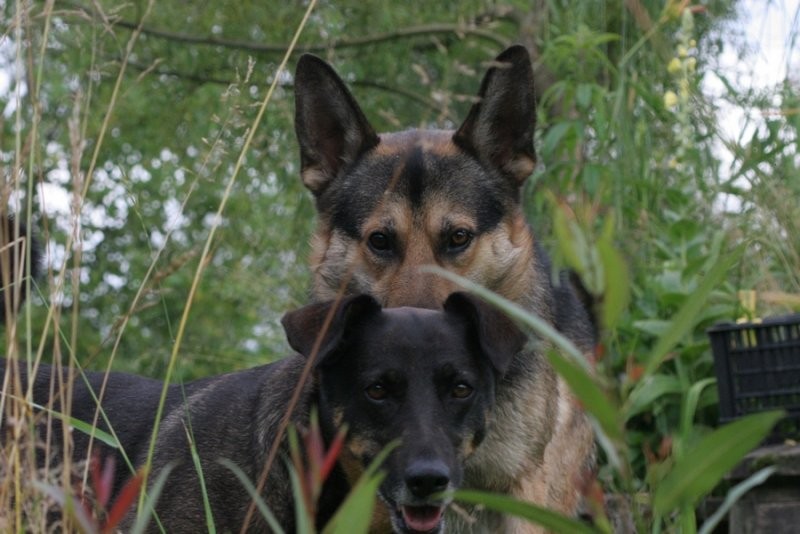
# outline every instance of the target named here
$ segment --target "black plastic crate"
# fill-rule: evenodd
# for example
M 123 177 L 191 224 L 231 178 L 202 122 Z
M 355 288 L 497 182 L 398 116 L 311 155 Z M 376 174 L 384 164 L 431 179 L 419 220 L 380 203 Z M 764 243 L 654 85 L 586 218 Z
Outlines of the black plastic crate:
M 720 422 L 726 422 L 751 413 L 775 409 L 784 409 L 789 415 L 778 423 L 768 441 L 777 442 L 787 439 L 800 440 L 800 313 L 766 319 L 762 323 L 718 324 L 708 330 L 712 348 L 719 392 Z

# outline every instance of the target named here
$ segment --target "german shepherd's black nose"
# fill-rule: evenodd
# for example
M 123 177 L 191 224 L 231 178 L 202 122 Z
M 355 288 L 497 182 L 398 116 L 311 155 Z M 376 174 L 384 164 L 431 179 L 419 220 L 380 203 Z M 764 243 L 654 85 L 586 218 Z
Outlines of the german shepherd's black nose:
M 405 475 L 405 482 L 410 492 L 417 498 L 426 498 L 436 493 L 446 490 L 450 482 L 450 473 L 446 464 L 440 460 L 420 460 L 411 464 L 407 469 Z

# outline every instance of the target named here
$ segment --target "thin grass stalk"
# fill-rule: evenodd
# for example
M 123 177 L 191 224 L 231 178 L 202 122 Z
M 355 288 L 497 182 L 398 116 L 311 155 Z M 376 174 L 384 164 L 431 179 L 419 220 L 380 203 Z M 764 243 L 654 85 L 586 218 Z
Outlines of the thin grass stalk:
M 307 9 L 278 68 L 268 91 L 263 100 L 256 117 L 247 135 L 234 168 L 229 179 L 213 221 L 196 269 L 181 319 L 179 323 L 168 366 L 164 378 L 164 383 L 153 425 L 153 429 L 144 468 L 144 480 L 143 485 L 145 489 L 140 495 L 139 507 L 143 505 L 146 493 L 147 481 L 152 464 L 153 456 L 169 384 L 177 362 L 179 352 L 192 304 L 201 278 L 207 264 L 210 260 L 209 253 L 220 219 L 231 193 L 255 134 L 280 78 L 280 74 L 284 69 L 301 33 L 305 26 L 310 15 L 316 4 L 316 0 L 311 0 Z M 246 526 L 254 510 L 252 503 L 245 520 Z

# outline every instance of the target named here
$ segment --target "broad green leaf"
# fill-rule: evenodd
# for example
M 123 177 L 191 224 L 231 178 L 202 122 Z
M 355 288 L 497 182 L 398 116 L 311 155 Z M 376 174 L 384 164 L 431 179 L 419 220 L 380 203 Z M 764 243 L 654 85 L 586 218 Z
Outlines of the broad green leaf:
M 682 439 L 686 439 L 691 429 L 700 396 L 705 388 L 717 381 L 713 377 L 700 380 L 692 385 L 687 392 L 684 400 L 684 404 L 681 416 L 681 425 L 680 430 Z
M 700 439 L 695 446 L 685 451 L 682 457 L 677 459 L 673 468 L 656 487 L 653 500 L 654 509 L 663 516 L 680 507 L 688 505 L 692 506 L 703 496 L 712 490 L 725 474 L 738 464 L 746 454 L 758 445 L 768 434 L 776 422 L 784 416 L 784 411 L 770 411 L 751 415 L 723 426 Z
M 460 490 L 455 492 L 453 496 L 456 501 L 481 506 L 490 510 L 520 518 L 542 526 L 555 533 L 574 534 L 593 534 L 599 531 L 586 524 L 569 517 L 564 516 L 553 511 L 503 495 L 470 490 Z
M 378 490 L 385 477 L 385 473 L 377 473 L 356 486 L 350 493 L 332 520 L 323 531 L 326 534 L 358 534 L 367 533 L 372 519 L 374 507 L 377 496 Z
M 584 409 L 596 418 L 600 426 L 609 438 L 616 443 L 621 443 L 623 439 L 622 430 L 623 426 L 620 416 L 620 410 L 606 392 L 602 390 L 593 377 L 587 370 L 561 355 L 558 351 L 550 350 L 545 352 L 548 360 L 556 371 L 570 387 L 573 393 L 580 401 Z
M 370 524 L 378 489 L 386 474 L 377 471 L 395 448 L 399 446 L 400 441 L 393 441 L 386 446 L 373 460 L 358 480 L 345 501 L 340 507 L 323 530 L 323 534 L 359 534 L 367 532 Z
M 620 317 L 627 308 L 630 300 L 630 283 L 627 265 L 618 250 L 614 247 L 609 231 L 604 233 L 597 245 L 598 253 L 603 266 L 604 280 L 604 287 L 602 313 L 603 326 L 608 329 L 614 328 Z M 613 217 L 608 217 L 607 226 L 613 221 Z
M 694 327 L 697 315 L 706 304 L 708 296 L 711 292 L 725 277 L 730 269 L 739 259 L 743 249 L 740 247 L 718 262 L 703 279 L 694 292 L 688 298 L 682 307 L 672 319 L 668 328 L 659 338 L 647 359 L 645 375 L 651 375 L 661 363 L 666 354 Z
M 656 374 L 648 376 L 639 381 L 631 392 L 625 404 L 625 418 L 628 419 L 650 408 L 655 400 L 664 395 L 671 394 L 678 394 L 682 392 L 682 386 L 680 380 L 673 375 Z

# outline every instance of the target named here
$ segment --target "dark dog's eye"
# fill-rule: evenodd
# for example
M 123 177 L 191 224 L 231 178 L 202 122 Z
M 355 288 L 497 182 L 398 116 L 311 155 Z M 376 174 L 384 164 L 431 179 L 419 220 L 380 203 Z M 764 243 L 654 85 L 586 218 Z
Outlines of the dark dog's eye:
M 467 230 L 463 229 L 458 229 L 450 234 L 448 242 L 448 248 L 455 251 L 464 249 L 469 245 L 473 237 L 472 233 Z
M 462 382 L 455 385 L 452 390 L 451 393 L 454 398 L 461 399 L 466 399 L 472 394 L 473 388 L 467 384 Z
M 386 399 L 388 393 L 386 387 L 379 383 L 377 383 L 369 386 L 364 390 L 368 398 L 372 400 L 378 401 Z
M 391 249 L 391 240 L 389 236 L 385 233 L 381 232 L 374 232 L 368 236 L 368 240 L 369 246 L 375 251 L 379 252 L 383 252 L 387 251 Z

